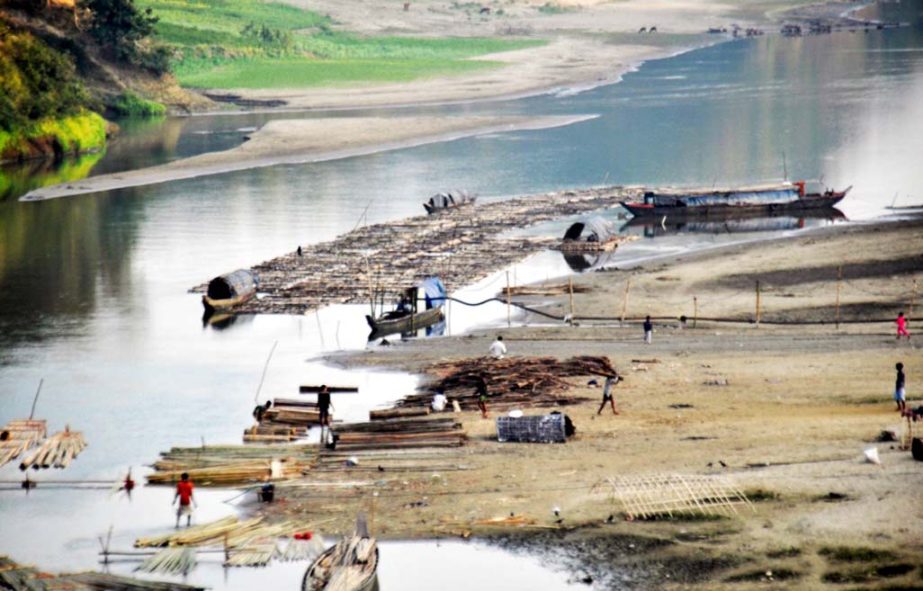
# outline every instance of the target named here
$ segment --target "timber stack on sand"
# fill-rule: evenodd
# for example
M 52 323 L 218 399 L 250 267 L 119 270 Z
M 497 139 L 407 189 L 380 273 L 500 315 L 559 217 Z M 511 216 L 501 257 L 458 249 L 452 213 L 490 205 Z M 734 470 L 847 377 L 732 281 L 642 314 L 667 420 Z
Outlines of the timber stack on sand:
M 373 450 L 420 448 L 457 447 L 464 445 L 467 436 L 460 423 L 453 418 L 404 418 L 377 420 L 363 423 L 346 424 L 336 427 L 336 433 L 339 437 L 336 447 L 338 451 Z
M 386 299 L 396 299 L 406 288 L 429 276 L 439 276 L 450 291 L 471 284 L 497 270 L 558 243 L 557 238 L 509 238 L 507 232 L 560 218 L 618 206 L 619 202 L 640 193 L 639 189 L 611 187 L 578 191 L 572 191 L 491 202 L 454 210 L 443 215 L 411 217 L 397 222 L 368 225 L 346 234 L 332 241 L 303 247 L 302 256 L 291 253 L 263 263 L 251 269 L 260 277 L 260 291 L 263 297 L 252 299 L 240 306 L 239 312 L 297 314 L 332 304 L 368 302 L 370 285 Z M 201 284 L 193 290 L 202 293 L 206 286 Z
M 12 591 L 58 591 L 62 590 L 73 591 L 204 591 L 203 587 L 167 582 L 159 582 L 142 580 L 121 576 L 92 572 L 56 576 L 39 571 L 34 568 L 20 565 L 5 556 L 0 556 L 0 588 Z
M 435 379 L 427 386 L 429 391 L 408 396 L 396 403 L 399 408 L 428 406 L 432 399 L 432 391 L 443 390 L 450 400 L 457 401 L 463 410 L 473 410 L 477 408 L 477 395 L 475 390 L 481 377 L 487 382 L 490 406 L 499 408 L 518 407 L 539 407 L 560 406 L 577 404 L 588 399 L 566 394 L 574 385 L 567 378 L 611 375 L 617 372 L 607 357 L 581 356 L 564 360 L 548 357 L 509 357 L 502 359 L 482 357 L 437 363 L 424 368 L 424 372 Z
M 319 424 L 319 410 L 316 402 L 282 398 L 275 398 L 272 407 L 265 412 L 261 421 L 254 426 L 245 430 L 243 438 L 244 443 L 283 443 L 293 441 L 305 437 L 311 426 Z
M 302 445 L 260 445 L 256 446 L 236 445 L 219 446 L 175 447 L 161 454 L 161 458 L 153 466 L 155 472 L 146 477 L 150 484 L 172 485 L 178 482 L 182 473 L 187 472 L 194 483 L 200 486 L 228 486 L 264 482 L 267 477 L 274 481 L 297 478 L 310 469 L 316 459 L 316 446 Z

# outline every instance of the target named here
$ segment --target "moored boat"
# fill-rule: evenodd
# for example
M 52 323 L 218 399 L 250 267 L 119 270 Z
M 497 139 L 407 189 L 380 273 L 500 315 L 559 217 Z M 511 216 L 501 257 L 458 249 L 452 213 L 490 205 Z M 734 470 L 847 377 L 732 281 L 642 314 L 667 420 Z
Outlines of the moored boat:
M 832 207 L 846 196 L 852 187 L 839 191 L 828 189 L 814 192 L 808 191 L 806 181 L 735 189 L 702 189 L 646 191 L 641 201 L 624 201 L 620 203 L 635 216 L 657 216 L 681 213 L 688 216 L 697 215 L 731 214 L 739 212 L 763 211 L 768 212 L 795 211 Z
M 216 277 L 209 282 L 206 293 L 202 298 L 205 313 L 210 315 L 218 309 L 230 309 L 249 300 L 255 296 L 259 282 L 258 278 L 252 271 L 241 269 L 230 273 Z
M 440 192 L 430 197 L 423 205 L 428 214 L 433 214 L 442 211 L 447 210 L 474 203 L 477 197 L 476 195 L 470 194 L 465 191 Z
M 443 306 L 447 296 L 445 288 L 440 279 L 433 277 L 423 281 L 418 285 L 405 290 L 396 309 L 377 317 L 365 315 L 371 330 L 368 340 L 372 340 L 392 334 L 412 333 L 420 329 L 433 326 L 444 320 Z M 419 307 L 422 302 L 423 308 Z
M 345 538 L 319 555 L 306 571 L 301 586 L 302 591 L 371 591 L 377 587 L 377 570 L 379 553 L 376 540 L 369 534 L 364 513 L 357 518 L 356 530 L 353 535 Z

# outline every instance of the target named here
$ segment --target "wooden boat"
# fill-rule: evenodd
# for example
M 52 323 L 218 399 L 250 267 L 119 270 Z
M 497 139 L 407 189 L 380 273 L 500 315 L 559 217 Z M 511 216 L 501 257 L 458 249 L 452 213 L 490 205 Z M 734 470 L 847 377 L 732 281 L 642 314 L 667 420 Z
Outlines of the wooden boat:
M 241 269 L 230 273 L 219 276 L 211 280 L 208 285 L 206 294 L 202 296 L 202 300 L 206 315 L 211 315 L 218 309 L 230 309 L 249 300 L 255 296 L 258 283 L 258 279 L 255 274 L 248 270 Z
M 423 205 L 428 214 L 433 214 L 438 212 L 455 208 L 474 203 L 477 197 L 464 191 L 452 191 L 447 193 L 438 193 L 432 196 Z
M 422 328 L 426 328 L 444 320 L 444 315 L 441 307 L 439 308 L 432 308 L 416 313 L 411 312 L 405 313 L 390 312 L 378 318 L 373 318 L 366 314 L 367 321 L 372 331 L 368 340 L 373 340 L 390 334 L 411 333 Z
M 807 192 L 805 180 L 793 183 L 722 190 L 704 189 L 649 191 L 644 194 L 642 201 L 624 201 L 620 203 L 635 216 L 660 216 L 681 213 L 687 216 L 725 214 L 756 211 L 767 212 L 798 211 L 822 208 L 830 208 L 843 199 L 850 190 L 851 186 L 842 191 L 826 189 L 821 192 Z
M 790 211 L 766 212 L 758 210 L 734 213 L 705 214 L 685 216 L 681 213 L 675 213 L 664 218 L 647 216 L 633 217 L 623 224 L 619 232 L 639 231 L 646 238 L 686 233 L 717 234 L 752 233 L 776 231 L 798 230 L 846 219 L 845 215 L 836 208 L 817 208 L 801 211 Z
M 345 538 L 321 554 L 307 569 L 302 582 L 302 591 L 371 591 L 377 588 L 377 570 L 379 553 L 376 541 L 369 534 L 364 514 L 360 514 L 357 519 L 356 530 L 353 535 Z

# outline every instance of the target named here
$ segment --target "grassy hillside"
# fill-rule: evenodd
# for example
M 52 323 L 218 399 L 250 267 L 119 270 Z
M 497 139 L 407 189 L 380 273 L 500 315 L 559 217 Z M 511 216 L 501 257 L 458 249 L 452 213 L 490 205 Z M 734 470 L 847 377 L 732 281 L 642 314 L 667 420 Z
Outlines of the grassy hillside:
M 208 88 L 288 88 L 367 81 L 405 81 L 438 74 L 465 72 L 499 65 L 488 61 L 471 61 L 470 57 L 535 45 L 541 41 L 485 39 L 431 39 L 396 37 L 361 37 L 337 30 L 328 17 L 286 5 L 255 0 L 136 0 L 139 7 L 150 8 L 159 19 L 155 27 L 158 39 L 174 48 L 173 70 L 181 83 L 188 86 Z

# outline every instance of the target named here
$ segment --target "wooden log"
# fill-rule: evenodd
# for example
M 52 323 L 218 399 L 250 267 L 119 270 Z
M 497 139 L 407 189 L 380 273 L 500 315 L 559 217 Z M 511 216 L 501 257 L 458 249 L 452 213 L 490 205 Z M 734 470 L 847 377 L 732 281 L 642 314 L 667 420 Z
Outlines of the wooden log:
M 373 410 L 369 413 L 371 421 L 408 417 L 424 416 L 430 414 L 430 409 L 425 407 L 423 408 L 398 408 L 378 410 Z

